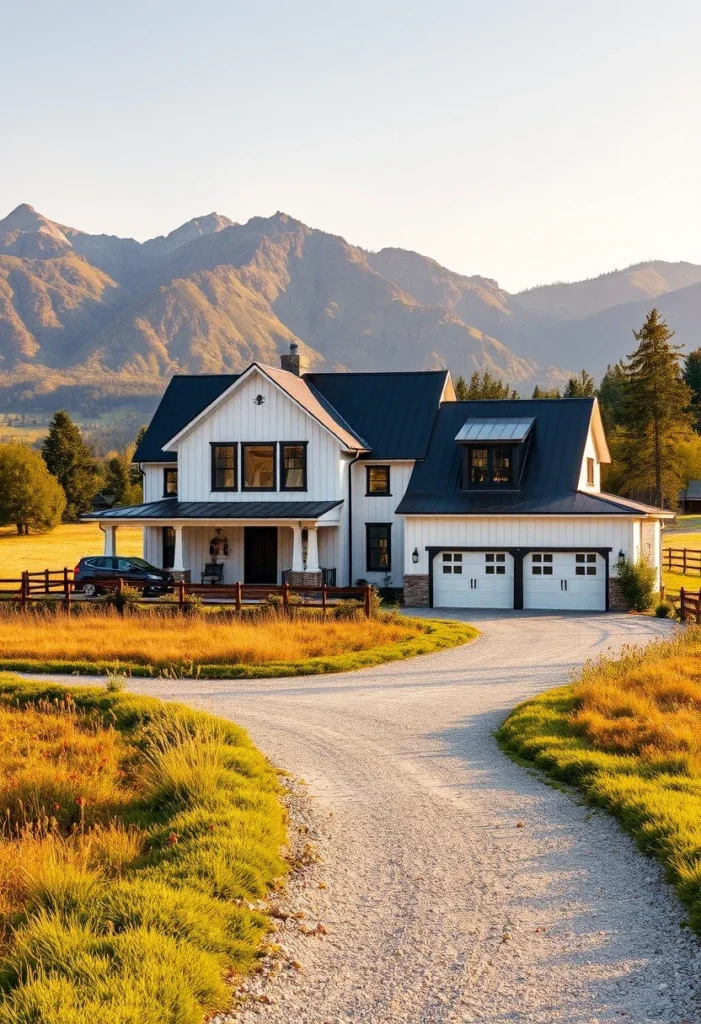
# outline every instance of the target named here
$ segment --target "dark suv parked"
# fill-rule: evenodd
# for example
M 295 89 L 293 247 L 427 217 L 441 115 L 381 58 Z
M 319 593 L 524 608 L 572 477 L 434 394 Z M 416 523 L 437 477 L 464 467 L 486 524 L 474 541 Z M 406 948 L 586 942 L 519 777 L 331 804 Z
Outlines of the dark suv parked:
M 141 584 L 147 582 L 151 585 L 144 588 L 144 596 L 155 596 L 164 594 L 173 589 L 174 578 L 171 573 L 153 566 L 143 559 L 134 557 L 106 556 L 83 557 L 74 570 L 74 578 L 77 584 L 76 590 L 81 590 L 86 597 L 94 597 L 100 592 L 99 579 L 113 579 L 120 576 L 127 584 Z

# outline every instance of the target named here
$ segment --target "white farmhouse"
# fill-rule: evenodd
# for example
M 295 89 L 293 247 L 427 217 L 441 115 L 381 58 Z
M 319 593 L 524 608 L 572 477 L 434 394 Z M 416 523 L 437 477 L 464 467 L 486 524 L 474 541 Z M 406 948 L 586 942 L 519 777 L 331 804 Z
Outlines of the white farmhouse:
M 144 530 L 144 559 L 194 582 L 216 578 L 224 582 L 349 585 L 358 579 L 403 589 L 407 606 L 603 610 L 620 605 L 615 583 L 618 562 L 645 555 L 660 572 L 661 524 L 668 512 L 600 492 L 600 466 L 610 460 L 597 399 L 456 402 L 451 376 L 447 371 L 383 373 L 305 373 L 294 345 L 279 369 L 254 363 L 240 375 L 174 376 L 134 457 L 144 474 L 144 504 L 89 514 L 105 530 L 105 558 L 116 558 L 119 523 L 140 524 Z

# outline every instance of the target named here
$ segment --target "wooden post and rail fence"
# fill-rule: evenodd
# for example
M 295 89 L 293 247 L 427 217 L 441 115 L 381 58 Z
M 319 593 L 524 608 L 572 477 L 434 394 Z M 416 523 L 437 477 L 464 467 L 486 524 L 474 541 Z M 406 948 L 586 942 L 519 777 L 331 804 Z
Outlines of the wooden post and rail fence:
M 239 613 L 245 605 L 265 604 L 273 597 L 279 597 L 281 608 L 287 613 L 298 603 L 290 598 L 298 597 L 302 599 L 301 608 L 320 607 L 325 616 L 329 608 L 333 609 L 338 601 L 355 600 L 361 605 L 364 616 L 370 619 L 372 611 L 372 587 L 368 585 L 352 587 L 340 587 L 323 585 L 295 586 L 285 583 L 277 585 L 235 583 L 231 584 L 194 584 L 179 580 L 172 586 L 178 610 L 186 609 L 188 597 L 200 598 L 209 605 L 232 607 Z M 71 570 L 64 568 L 60 570 L 25 571 L 17 578 L 0 578 L 0 598 L 18 601 L 23 609 L 52 597 L 61 601 L 66 611 L 70 611 L 75 594 L 82 591 L 82 582 L 75 581 Z M 151 599 L 145 598 L 144 591 L 154 586 L 151 582 L 131 581 L 118 576 L 93 581 L 102 592 L 116 591 L 121 596 L 126 586 L 141 591 L 141 601 L 152 603 Z

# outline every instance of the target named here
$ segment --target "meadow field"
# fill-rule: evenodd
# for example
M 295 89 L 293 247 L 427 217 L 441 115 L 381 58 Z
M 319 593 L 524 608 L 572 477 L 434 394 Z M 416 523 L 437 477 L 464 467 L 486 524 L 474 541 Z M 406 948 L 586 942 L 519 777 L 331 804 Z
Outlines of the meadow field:
M 347 606 L 341 606 L 342 618 L 335 618 L 332 611 L 325 619 L 318 610 L 295 609 L 291 617 L 276 609 L 246 609 L 240 614 L 228 609 L 208 609 L 182 616 L 173 605 L 145 608 L 122 615 L 112 608 L 76 604 L 69 616 L 60 609 L 36 607 L 25 612 L 6 606 L 0 608 L 0 668 L 31 671 L 92 673 L 118 670 L 137 675 L 174 674 L 214 678 L 256 677 L 341 671 L 417 655 L 468 642 L 476 636 L 476 630 L 464 623 L 421 620 L 382 612 L 370 620 Z
M 61 569 L 67 566 L 71 571 L 82 556 L 101 555 L 104 549 L 104 536 L 97 523 L 81 523 L 77 524 L 61 524 L 49 533 L 19 536 L 14 528 L 8 527 L 0 528 L 0 578 L 20 576 L 22 571 L 40 571 L 46 569 Z M 142 531 L 139 526 L 119 526 L 117 533 L 118 554 L 142 556 Z
M 99 1020 L 100 1024 L 200 1024 L 210 1012 L 227 1008 L 232 998 L 231 983 L 254 966 L 268 923 L 261 901 L 287 869 L 280 852 L 287 837 L 277 775 L 239 726 L 181 706 L 95 689 L 49 686 L 0 675 L 0 774 L 4 809 L 0 831 L 0 954 L 3 960 L 0 1024 L 35 1024 L 40 1021 L 78 1024 Z
M 675 523 L 665 529 L 662 534 L 662 542 L 663 548 L 673 548 L 677 549 L 686 548 L 701 551 L 701 517 L 697 516 L 678 517 Z M 701 589 L 701 574 L 697 572 L 691 572 L 687 574 L 663 570 L 663 578 L 665 586 L 672 594 L 678 594 L 681 587 L 697 592 Z
M 690 923 L 701 934 L 701 628 L 688 628 L 669 641 L 659 642 L 641 650 L 630 649 L 618 660 L 601 660 L 586 667 L 577 683 L 548 692 L 516 708 L 499 731 L 499 740 L 507 751 L 544 769 L 549 775 L 580 788 L 592 802 L 614 813 L 643 849 L 663 862 L 690 914 Z

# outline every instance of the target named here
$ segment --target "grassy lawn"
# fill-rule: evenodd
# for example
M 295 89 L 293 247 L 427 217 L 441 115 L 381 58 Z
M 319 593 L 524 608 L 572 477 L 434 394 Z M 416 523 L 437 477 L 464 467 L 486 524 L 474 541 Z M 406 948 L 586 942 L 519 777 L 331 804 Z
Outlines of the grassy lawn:
M 268 922 L 264 913 L 252 908 L 286 870 L 280 852 L 287 834 L 276 774 L 239 726 L 180 706 L 96 689 L 56 687 L 0 675 L 0 775 L 3 791 L 3 821 L 0 838 L 0 1024 L 200 1024 L 210 1012 L 226 1008 L 231 999 L 230 979 L 254 966 Z
M 573 685 L 553 690 L 515 708 L 497 735 L 506 750 L 539 766 L 555 778 L 577 786 L 593 802 L 614 813 L 645 851 L 661 860 L 690 914 L 690 923 L 701 934 L 701 629 L 687 629 L 672 640 L 654 644 L 644 650 L 629 650 L 620 660 L 591 663 Z
M 46 569 L 61 569 L 67 566 L 71 571 L 82 556 L 102 554 L 104 549 L 104 536 L 96 523 L 61 524 L 49 533 L 19 536 L 14 528 L 0 528 L 0 577 L 18 578 L 23 570 L 40 571 Z M 142 556 L 142 532 L 139 526 L 120 526 L 117 532 L 118 554 Z
M 116 669 L 135 675 L 173 674 L 214 678 L 264 677 L 343 671 L 423 654 L 468 642 L 477 635 L 476 630 L 461 622 L 417 619 L 382 613 L 369 621 L 362 617 L 349 620 L 323 619 L 317 611 L 296 611 L 291 619 L 272 610 L 237 613 L 228 610 L 180 616 L 171 608 L 144 609 L 122 617 L 113 610 L 91 606 L 75 607 L 69 618 L 64 612 L 39 609 L 23 613 L 17 609 L 0 608 L 0 667 L 13 670 L 91 673 Z

